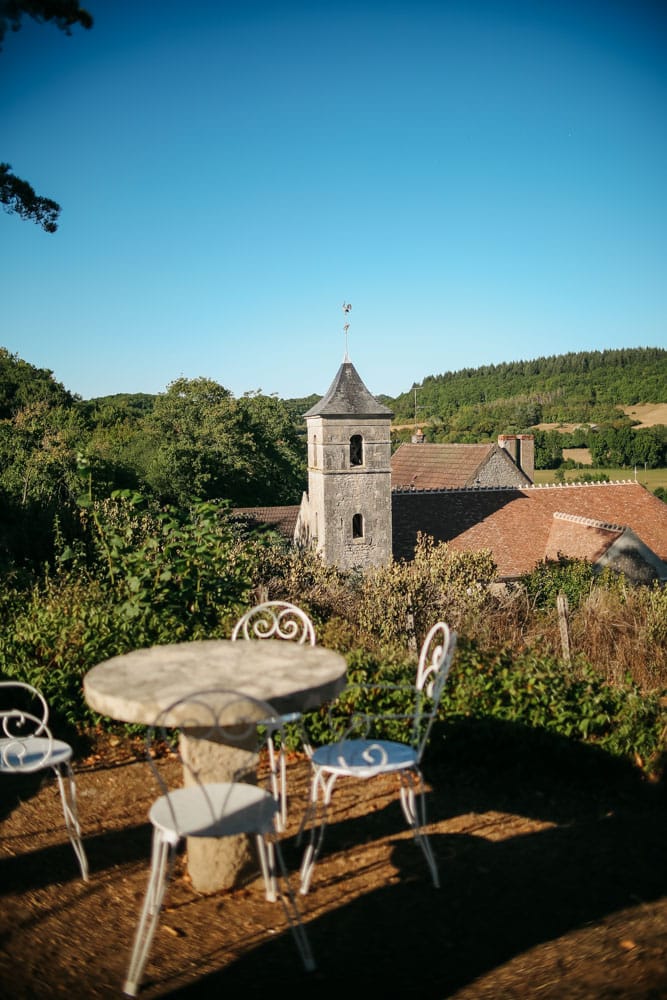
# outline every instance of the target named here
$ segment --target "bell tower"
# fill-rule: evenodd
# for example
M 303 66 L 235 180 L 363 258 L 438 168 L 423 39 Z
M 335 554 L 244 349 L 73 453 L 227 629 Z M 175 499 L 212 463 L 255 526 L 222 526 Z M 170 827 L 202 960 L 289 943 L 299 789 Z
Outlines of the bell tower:
M 305 414 L 308 443 L 308 491 L 301 508 L 301 536 L 313 545 L 325 561 L 345 569 L 386 565 L 392 557 L 391 452 L 390 432 L 392 412 L 369 392 L 345 352 L 345 358 L 326 394 Z

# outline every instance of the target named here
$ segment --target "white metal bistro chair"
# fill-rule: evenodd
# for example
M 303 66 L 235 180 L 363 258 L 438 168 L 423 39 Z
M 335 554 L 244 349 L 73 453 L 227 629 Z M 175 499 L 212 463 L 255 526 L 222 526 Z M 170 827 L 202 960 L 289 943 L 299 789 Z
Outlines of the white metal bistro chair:
M 405 818 L 425 856 L 435 887 L 439 887 L 438 869 L 426 832 L 426 811 L 423 778 L 420 765 L 455 651 L 456 635 L 445 623 L 439 622 L 431 628 L 421 648 L 415 684 L 409 687 L 382 683 L 350 686 L 330 708 L 330 720 L 336 727 L 337 707 L 365 690 L 382 697 L 385 702 L 395 699 L 398 711 L 379 714 L 353 710 L 338 728 L 343 733 L 338 741 L 314 749 L 311 758 L 313 769 L 309 803 L 301 830 L 310 822 L 310 839 L 305 850 L 301 867 L 301 894 L 308 893 L 315 863 L 322 845 L 328 811 L 335 783 L 341 775 L 364 780 L 394 772 L 400 781 L 400 801 Z M 408 713 L 398 708 L 406 695 L 412 693 L 415 709 Z M 401 731 L 405 731 L 410 742 L 400 742 Z M 400 738 L 384 738 L 387 732 Z M 322 803 L 317 817 L 320 794 Z
M 316 646 L 316 638 L 313 624 L 305 612 L 294 604 L 284 601 L 268 601 L 255 606 L 245 613 L 235 625 L 231 638 L 233 642 L 239 639 L 274 639 L 291 641 Z M 286 829 L 287 817 L 286 761 L 282 740 L 278 755 L 271 733 L 267 742 L 274 794 L 280 803 L 280 810 L 276 817 L 277 828 L 280 833 Z M 300 712 L 281 716 L 282 724 L 295 723 L 300 717 Z M 309 746 L 305 745 L 306 753 L 310 751 Z
M 60 793 L 66 829 L 80 867 L 82 878 L 87 882 L 89 875 L 87 860 L 83 845 L 77 812 L 75 779 L 71 766 L 72 748 L 68 743 L 54 739 L 48 726 L 49 710 L 44 696 L 34 686 L 18 681 L 1 681 L 0 686 L 0 774 L 25 774 L 38 772 L 51 768 L 56 776 Z M 13 707 L 5 708 L 10 698 Z
M 310 972 L 315 965 L 275 833 L 275 814 L 280 806 L 270 791 L 245 779 L 257 776 L 249 771 L 266 741 L 268 731 L 281 730 L 280 717 L 271 706 L 240 692 L 224 689 L 209 689 L 196 692 L 175 702 L 162 713 L 147 735 L 147 756 L 163 793 L 148 811 L 153 830 L 151 869 L 145 897 L 135 937 L 124 988 L 126 995 L 137 996 L 159 919 L 167 881 L 179 844 L 186 838 L 221 838 L 243 834 L 254 834 L 267 900 L 274 901 L 280 897 L 304 967 Z M 220 744 L 243 751 L 238 772 L 231 781 L 214 781 L 203 777 L 192 749 L 192 741 Z M 152 749 L 155 742 L 174 744 L 177 740 L 186 786 L 170 789 L 163 772 L 155 762 Z M 188 751 L 176 732 L 186 733 L 191 744 Z M 201 759 L 206 762 L 206 749 Z

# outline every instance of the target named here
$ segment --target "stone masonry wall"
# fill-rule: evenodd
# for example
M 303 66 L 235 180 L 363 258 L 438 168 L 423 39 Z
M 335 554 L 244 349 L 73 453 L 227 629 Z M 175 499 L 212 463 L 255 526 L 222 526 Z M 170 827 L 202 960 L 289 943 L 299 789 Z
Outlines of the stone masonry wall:
M 320 417 L 308 419 L 309 459 L 309 498 L 311 535 L 317 538 L 316 546 L 326 562 L 345 568 L 357 567 L 362 569 L 385 564 L 390 560 L 392 551 L 390 445 L 390 423 L 388 419 L 352 416 L 342 418 Z M 363 463 L 357 467 L 350 464 L 350 437 L 361 434 L 363 442 Z M 361 538 L 353 538 L 353 517 L 358 514 L 363 517 L 363 533 Z

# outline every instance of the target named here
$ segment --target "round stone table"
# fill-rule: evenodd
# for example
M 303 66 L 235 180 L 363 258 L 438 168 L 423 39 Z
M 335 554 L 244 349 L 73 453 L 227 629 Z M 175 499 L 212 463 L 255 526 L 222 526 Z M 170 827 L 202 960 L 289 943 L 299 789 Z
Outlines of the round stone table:
M 342 655 L 327 649 L 268 639 L 254 641 L 205 640 L 140 649 L 108 660 L 92 668 L 84 678 L 84 695 L 89 706 L 99 713 L 124 722 L 152 725 L 164 710 L 177 701 L 197 691 L 215 688 L 237 690 L 270 704 L 281 714 L 312 709 L 336 696 L 345 685 L 346 661 Z M 247 860 L 247 838 L 228 837 L 221 840 L 190 838 L 188 842 L 188 868 L 195 888 L 201 891 L 213 891 L 231 886 Z M 183 757 L 203 771 L 202 780 L 228 781 L 239 771 L 239 749 L 190 737 L 183 733 L 181 739 Z

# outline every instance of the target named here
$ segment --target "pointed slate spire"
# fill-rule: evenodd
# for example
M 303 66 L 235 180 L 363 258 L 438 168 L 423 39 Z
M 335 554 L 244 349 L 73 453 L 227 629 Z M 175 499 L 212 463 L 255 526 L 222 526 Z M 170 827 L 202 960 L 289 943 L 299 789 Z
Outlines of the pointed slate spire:
M 345 361 L 340 367 L 330 387 L 324 396 L 304 414 L 305 417 L 324 416 L 345 416 L 354 415 L 368 417 L 381 417 L 390 418 L 394 415 L 391 410 L 378 401 L 368 390 L 351 362 Z

